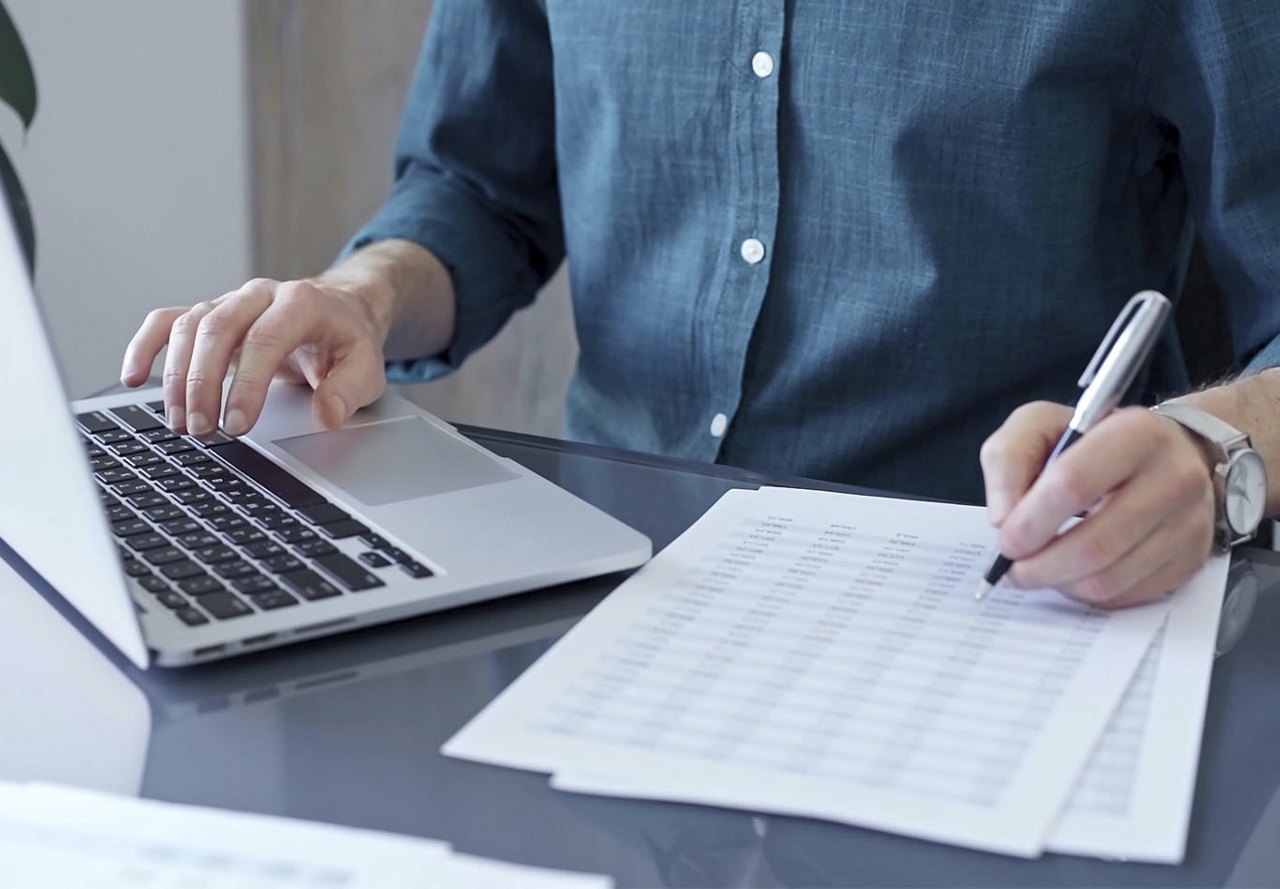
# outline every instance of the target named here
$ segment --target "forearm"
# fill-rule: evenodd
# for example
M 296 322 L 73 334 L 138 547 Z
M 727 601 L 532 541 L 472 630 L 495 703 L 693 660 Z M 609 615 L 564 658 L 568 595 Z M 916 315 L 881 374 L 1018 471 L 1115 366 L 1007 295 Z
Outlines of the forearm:
M 1273 368 L 1235 380 L 1230 383 L 1199 391 L 1178 399 L 1210 413 L 1234 427 L 1249 434 L 1254 448 L 1264 460 L 1268 471 L 1267 515 L 1280 514 L 1280 368 Z
M 382 345 L 385 358 L 392 360 L 419 358 L 438 354 L 448 347 L 455 334 L 456 303 L 451 275 L 436 256 L 418 244 L 406 240 L 392 239 L 373 243 L 351 254 L 337 265 L 313 279 L 319 286 L 340 290 L 354 300 L 366 314 Z

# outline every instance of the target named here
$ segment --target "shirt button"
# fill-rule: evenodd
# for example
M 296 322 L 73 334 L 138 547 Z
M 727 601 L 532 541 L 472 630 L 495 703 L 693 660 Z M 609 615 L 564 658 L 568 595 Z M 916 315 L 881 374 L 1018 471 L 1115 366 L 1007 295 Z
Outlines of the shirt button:
M 761 51 L 756 53 L 752 58 L 751 63 L 753 71 L 757 77 L 763 79 L 769 77 L 774 71 L 774 61 L 769 53 Z
M 710 426 L 709 431 L 712 436 L 716 438 L 722 438 L 726 431 L 728 423 L 728 419 L 726 415 L 722 413 L 717 413 L 712 420 Z
M 749 238 L 742 243 L 740 252 L 743 260 L 752 265 L 760 263 L 765 258 L 765 248 L 763 244 L 760 240 L 753 238 Z

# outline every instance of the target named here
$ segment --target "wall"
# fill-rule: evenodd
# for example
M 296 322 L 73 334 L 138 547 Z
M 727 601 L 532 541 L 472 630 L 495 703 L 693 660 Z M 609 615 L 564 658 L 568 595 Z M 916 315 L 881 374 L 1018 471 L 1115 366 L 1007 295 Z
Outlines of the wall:
M 347 239 L 378 207 L 390 186 L 392 148 L 407 90 L 432 7 L 426 0 L 253 0 L 248 4 L 254 175 L 254 266 L 261 274 L 282 279 L 313 274 L 326 266 Z M 401 390 L 445 419 L 556 436 L 562 428 L 564 395 L 577 355 L 566 275 L 561 271 L 532 307 L 518 314 L 507 328 L 451 378 Z
M 175 3 L 170 0 L 4 0 L 31 53 L 41 101 L 32 130 L 24 141 L 15 115 L 0 113 L 0 138 L 12 156 L 33 205 L 38 241 L 37 285 L 62 358 L 71 394 L 78 397 L 117 382 L 122 350 L 146 311 L 158 305 L 190 303 L 238 286 L 251 270 L 243 6 L 234 2 Z

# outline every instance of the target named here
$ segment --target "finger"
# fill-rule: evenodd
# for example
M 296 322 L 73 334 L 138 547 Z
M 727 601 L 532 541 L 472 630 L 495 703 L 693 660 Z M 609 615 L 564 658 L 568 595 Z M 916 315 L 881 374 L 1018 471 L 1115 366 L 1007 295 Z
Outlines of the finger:
M 1184 512 L 1160 525 L 1132 549 L 1108 567 L 1072 582 L 1053 585 L 1063 594 L 1075 600 L 1099 607 L 1120 607 L 1148 600 L 1181 585 L 1202 565 L 1209 554 L 1212 542 L 1212 513 Z M 1019 575 L 1014 582 L 1022 583 L 1019 562 L 1010 573 Z
M 1100 573 L 1126 558 L 1145 540 L 1157 533 L 1157 528 L 1186 513 L 1197 516 L 1204 532 L 1211 536 L 1214 499 L 1212 485 L 1202 467 L 1192 466 L 1190 471 L 1152 471 L 1140 473 L 1108 496 L 1101 507 L 1040 550 L 1018 562 L 1017 581 L 1032 587 L 1059 587 Z M 1164 556 L 1152 556 L 1162 562 L 1170 556 L 1167 552 Z M 1154 571 L 1155 563 L 1146 566 Z
M 221 414 L 222 385 L 228 374 L 233 356 L 250 327 L 270 304 L 272 297 L 272 282 L 255 281 L 248 284 L 238 292 L 215 303 L 197 325 L 187 377 L 186 390 L 187 427 L 194 435 L 204 435 L 213 431 Z
M 186 428 L 186 414 L 185 407 L 187 372 L 189 367 L 195 331 L 200 321 L 213 307 L 211 303 L 203 302 L 193 306 L 175 319 L 171 328 L 162 381 L 168 425 L 175 431 L 184 432 Z
M 1157 457 L 1174 441 L 1165 422 L 1144 408 L 1118 410 L 1103 420 L 1074 446 L 1043 471 L 1023 497 L 1014 505 L 1000 527 L 999 543 L 1001 551 L 1010 558 L 1022 559 L 1044 547 L 1056 536 L 1059 528 L 1070 518 L 1093 507 L 1107 494 L 1135 475 L 1144 463 Z
M 1071 417 L 1071 410 L 1064 406 L 1046 402 L 1035 402 L 1019 407 L 983 444 L 980 453 L 980 462 L 984 476 L 988 520 L 997 527 L 1004 521 L 1013 505 L 1021 499 L 1041 472 L 1048 457 Z
M 285 284 L 276 289 L 271 305 L 256 318 L 243 337 L 237 368 L 227 395 L 224 428 L 231 435 L 243 435 L 256 422 L 261 412 L 270 382 L 295 350 L 316 338 L 323 320 L 318 309 L 319 301 L 311 294 L 293 284 Z
M 386 387 L 385 365 L 381 353 L 370 341 L 357 341 L 349 353 L 334 362 L 329 372 L 316 388 L 313 400 L 313 414 L 321 425 L 329 429 L 338 429 L 355 410 L 370 404 L 382 395 Z
M 125 386 L 135 387 L 143 384 L 149 377 L 156 358 L 168 342 L 174 321 L 186 311 L 187 307 L 170 307 L 150 311 L 126 348 L 121 368 L 121 381 Z

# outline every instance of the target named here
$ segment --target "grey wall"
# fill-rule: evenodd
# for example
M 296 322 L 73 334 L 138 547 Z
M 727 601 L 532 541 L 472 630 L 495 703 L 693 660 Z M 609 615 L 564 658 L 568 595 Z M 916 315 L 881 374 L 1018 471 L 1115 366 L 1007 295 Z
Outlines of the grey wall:
M 13 157 L 33 205 L 38 241 L 37 286 L 57 343 L 72 395 L 84 395 L 117 382 L 122 349 L 146 311 L 156 305 L 193 302 L 236 287 L 250 271 L 247 128 L 242 7 L 232 2 L 176 3 L 166 0 L 6 0 L 6 6 L 26 41 L 37 76 L 40 104 L 31 134 L 24 139 L 15 115 L 0 112 L 0 138 Z
M 324 268 L 349 236 L 378 206 L 390 185 L 392 144 L 432 4 L 420 0 L 248 0 L 253 157 L 255 273 L 278 278 L 302 277 Z M 564 270 L 530 310 L 520 313 L 503 333 L 452 378 L 407 389 L 406 393 L 445 419 L 557 435 L 562 425 L 564 392 L 577 355 Z

